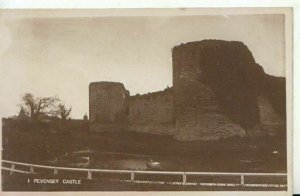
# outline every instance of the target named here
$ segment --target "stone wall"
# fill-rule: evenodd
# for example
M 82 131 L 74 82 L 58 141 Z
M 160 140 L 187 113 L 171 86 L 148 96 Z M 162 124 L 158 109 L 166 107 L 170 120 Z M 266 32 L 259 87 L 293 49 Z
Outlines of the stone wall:
M 259 108 L 260 120 L 259 124 L 261 125 L 262 130 L 265 134 L 272 135 L 278 135 L 282 133 L 283 133 L 286 127 L 285 119 L 278 113 L 272 105 L 271 101 L 266 97 L 262 95 L 258 97 L 258 104 Z
M 115 131 L 133 131 L 150 133 L 155 134 L 172 135 L 174 131 L 173 102 L 173 95 L 172 88 L 168 88 L 162 91 L 141 95 L 129 96 L 129 91 L 126 90 L 123 84 L 112 82 L 98 82 L 94 83 L 90 83 L 89 95 L 90 118 L 89 122 L 90 131 L 94 132 Z
M 202 40 L 204 41 L 193 42 L 182 44 L 173 48 L 172 54 L 173 60 L 173 82 L 175 106 L 176 125 L 175 138 L 182 140 L 209 140 L 229 137 L 236 135 L 243 136 L 247 135 L 251 136 L 268 134 L 273 135 L 277 132 L 284 131 L 285 125 L 285 83 L 284 78 L 273 77 L 266 74 L 261 66 L 257 64 L 250 50 L 243 43 L 234 41 L 210 40 Z
M 175 106 L 176 125 L 175 138 L 179 140 L 206 140 L 224 138 L 236 135 L 241 136 L 245 136 L 245 130 L 240 125 L 233 123 L 231 119 L 222 113 L 219 103 L 213 90 L 205 81 L 207 74 L 201 65 L 207 63 L 207 66 L 215 66 L 219 62 L 205 62 L 205 58 L 218 60 L 213 56 L 204 56 L 204 52 L 208 50 L 217 50 L 219 44 L 208 42 L 202 43 L 190 43 L 178 46 L 173 49 L 172 58 L 173 56 L 173 82 Z M 220 78 L 215 77 L 211 79 L 217 80 Z M 210 54 L 217 51 L 210 51 Z
M 184 141 L 199 140 L 214 140 L 236 136 L 240 137 L 266 134 L 273 135 L 285 131 L 285 79 L 267 75 L 261 66 L 257 64 L 250 50 L 242 42 L 215 40 L 205 40 L 183 44 L 174 47 L 172 51 L 173 71 L 173 87 L 164 90 L 143 95 L 130 96 L 123 84 L 114 82 L 99 82 L 90 84 L 90 116 L 90 131 L 133 131 L 157 134 L 172 135 L 175 139 Z
M 127 129 L 128 121 L 128 102 L 129 92 L 127 91 L 122 83 L 110 82 L 96 82 L 90 84 L 89 89 L 89 101 L 90 131 L 94 132 L 95 131 L 101 132 L 104 131 L 118 131 Z
M 172 135 L 174 131 L 173 103 L 173 95 L 172 88 L 168 88 L 163 91 L 156 92 L 143 95 L 139 95 L 133 96 L 129 98 L 129 130 L 148 133 L 157 134 Z

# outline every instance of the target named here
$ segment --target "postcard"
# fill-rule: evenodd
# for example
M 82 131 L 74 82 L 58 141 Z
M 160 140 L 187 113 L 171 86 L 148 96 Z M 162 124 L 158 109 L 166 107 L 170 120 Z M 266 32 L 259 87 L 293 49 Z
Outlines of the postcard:
M 60 9 L 0 10 L 0 43 L 1 84 L 2 136 L 1 187 L 3 192 L 80 192 L 87 191 L 128 193 L 133 190 L 141 193 L 174 191 L 178 194 L 185 192 L 196 192 L 224 193 L 249 191 L 254 194 L 270 193 L 288 195 L 292 190 L 292 54 L 292 8 L 223 8 L 171 9 Z

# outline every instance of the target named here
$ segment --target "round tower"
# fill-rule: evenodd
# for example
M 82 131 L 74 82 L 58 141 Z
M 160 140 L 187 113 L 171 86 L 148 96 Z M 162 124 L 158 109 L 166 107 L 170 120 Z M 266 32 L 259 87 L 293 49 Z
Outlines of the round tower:
M 90 131 L 94 132 L 115 131 L 125 130 L 128 123 L 128 100 L 129 94 L 122 83 L 112 82 L 94 82 L 89 84 L 89 106 L 90 126 L 89 124 Z

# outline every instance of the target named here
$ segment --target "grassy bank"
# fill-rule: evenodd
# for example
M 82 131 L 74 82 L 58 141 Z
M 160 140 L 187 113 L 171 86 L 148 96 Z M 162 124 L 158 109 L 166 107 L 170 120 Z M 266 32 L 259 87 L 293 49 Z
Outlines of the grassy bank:
M 169 136 L 163 136 L 132 132 L 121 132 L 91 133 L 86 130 L 76 130 L 72 131 L 66 130 L 59 130 L 51 131 L 43 126 L 33 129 L 22 129 L 10 126 L 7 126 L 3 128 L 3 151 L 2 155 L 3 159 L 33 163 L 42 163 L 46 160 L 50 160 L 67 152 L 88 149 L 100 152 L 112 152 L 154 156 L 158 156 L 167 158 L 176 163 L 182 163 L 184 167 L 196 168 L 196 165 L 201 165 L 200 169 L 212 171 L 229 172 L 286 172 L 286 144 L 284 136 L 270 137 L 242 138 L 238 137 L 224 140 L 214 141 L 181 142 L 175 140 Z M 251 169 L 247 164 L 252 161 Z

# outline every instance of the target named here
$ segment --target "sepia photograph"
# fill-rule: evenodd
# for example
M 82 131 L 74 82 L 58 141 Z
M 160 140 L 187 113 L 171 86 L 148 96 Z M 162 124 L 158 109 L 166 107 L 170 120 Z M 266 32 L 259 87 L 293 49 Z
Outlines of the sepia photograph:
M 0 10 L 0 60 L 2 131 L 1 187 L 2 191 L 154 191 L 216 191 L 287 192 L 290 185 L 291 141 L 292 130 L 290 125 L 291 103 L 287 102 L 291 88 L 291 45 L 291 18 L 292 10 L 287 8 L 216 9 L 124 9 L 58 10 L 54 9 Z

